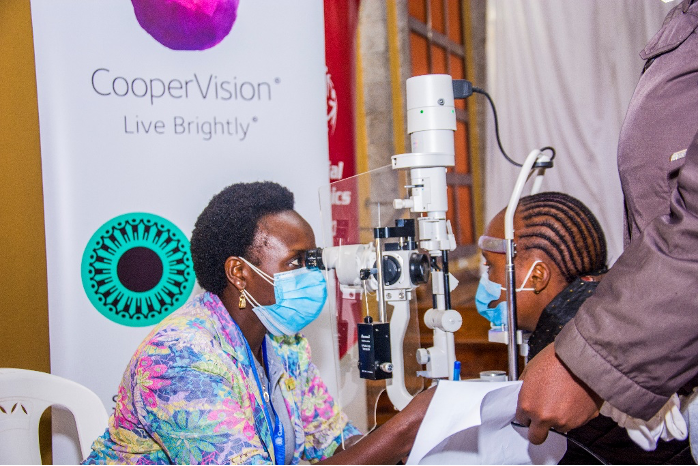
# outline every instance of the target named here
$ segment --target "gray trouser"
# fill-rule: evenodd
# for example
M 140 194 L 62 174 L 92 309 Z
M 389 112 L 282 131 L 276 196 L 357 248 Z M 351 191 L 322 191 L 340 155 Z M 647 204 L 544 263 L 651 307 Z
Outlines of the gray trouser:
M 697 386 L 691 395 L 682 398 L 681 405 L 681 410 L 688 426 L 688 436 L 691 449 L 691 452 L 696 464 L 698 463 L 697 449 L 698 447 L 698 432 L 697 428 L 698 424 L 698 407 Z
M 698 400 L 696 396 L 689 406 L 688 412 L 689 414 L 689 435 L 692 455 L 697 465 L 698 459 L 697 453 L 698 445 Z

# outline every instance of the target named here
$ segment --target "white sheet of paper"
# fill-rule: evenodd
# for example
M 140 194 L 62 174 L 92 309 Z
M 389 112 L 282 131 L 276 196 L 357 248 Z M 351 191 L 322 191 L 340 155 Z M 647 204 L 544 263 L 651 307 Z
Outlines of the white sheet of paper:
M 552 433 L 542 445 L 533 445 L 527 439 L 527 429 L 513 427 L 511 423 L 514 419 L 521 382 L 441 381 L 420 427 L 407 464 L 556 464 L 564 455 L 567 445 L 565 437 Z

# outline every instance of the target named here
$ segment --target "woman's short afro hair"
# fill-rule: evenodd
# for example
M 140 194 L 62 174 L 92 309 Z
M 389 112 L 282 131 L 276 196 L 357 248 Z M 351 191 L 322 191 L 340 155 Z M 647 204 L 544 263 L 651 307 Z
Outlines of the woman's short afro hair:
M 293 210 L 295 197 L 291 191 L 276 183 L 268 181 L 264 182 L 237 183 L 227 187 L 213 197 L 197 219 L 191 238 L 191 251 L 194 269 L 198 282 L 203 289 L 220 296 L 227 284 L 224 268 L 225 261 L 232 256 L 246 256 L 254 240 L 258 222 L 263 216 L 284 211 Z

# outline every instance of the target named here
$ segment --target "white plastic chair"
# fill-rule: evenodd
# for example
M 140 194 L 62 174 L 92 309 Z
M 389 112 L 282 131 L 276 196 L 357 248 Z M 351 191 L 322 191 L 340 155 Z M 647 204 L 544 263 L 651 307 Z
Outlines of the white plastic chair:
M 74 416 L 83 460 L 89 454 L 92 442 L 104 433 L 108 420 L 107 411 L 98 396 L 88 388 L 67 379 L 47 373 L 29 370 L 0 368 L 0 464 L 41 464 L 38 433 L 40 417 L 49 406 L 60 405 L 69 410 Z

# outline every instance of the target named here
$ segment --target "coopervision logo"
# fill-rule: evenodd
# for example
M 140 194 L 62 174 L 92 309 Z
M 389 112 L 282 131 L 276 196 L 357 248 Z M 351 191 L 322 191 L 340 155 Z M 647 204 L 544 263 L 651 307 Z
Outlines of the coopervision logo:
M 81 276 L 84 289 L 91 303 L 105 317 L 119 324 L 132 327 L 141 327 L 155 324 L 185 303 L 194 288 L 195 280 L 188 239 L 176 225 L 162 217 L 148 213 L 128 213 L 109 220 L 93 234 L 84 251 L 81 266 Z

